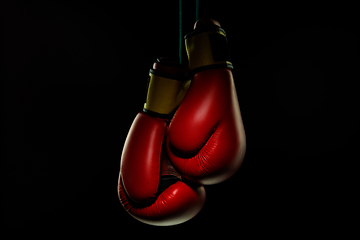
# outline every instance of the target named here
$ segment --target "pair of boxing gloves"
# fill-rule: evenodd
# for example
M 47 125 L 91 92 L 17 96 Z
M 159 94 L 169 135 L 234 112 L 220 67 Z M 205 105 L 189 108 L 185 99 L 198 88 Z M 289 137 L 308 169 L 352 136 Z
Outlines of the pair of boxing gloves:
M 194 31 L 185 37 L 185 42 L 188 58 L 188 66 L 184 68 L 168 59 L 157 60 L 150 71 L 147 96 L 143 111 L 139 112 L 134 120 L 126 138 L 122 153 L 118 189 L 120 201 L 129 214 L 140 221 L 152 225 L 158 225 L 162 226 L 180 224 L 192 218 L 199 213 L 205 203 L 206 195 L 204 185 L 216 184 L 226 180 L 236 172 L 242 163 L 245 153 L 246 143 L 244 130 L 235 87 L 231 70 L 232 66 L 229 57 L 225 32 L 217 21 L 211 20 L 200 20 L 195 24 Z

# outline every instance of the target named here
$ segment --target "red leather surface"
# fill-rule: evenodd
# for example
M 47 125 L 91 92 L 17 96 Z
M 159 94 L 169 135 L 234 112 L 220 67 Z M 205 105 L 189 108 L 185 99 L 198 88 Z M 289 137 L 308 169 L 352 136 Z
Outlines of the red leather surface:
M 236 92 L 233 80 L 232 73 L 229 69 L 210 69 L 194 75 L 191 85 L 183 101 L 180 105 L 169 126 L 167 137 L 167 150 L 171 161 L 176 170 L 185 178 L 201 184 L 214 184 L 225 180 L 235 173 L 241 165 L 244 157 L 246 146 L 245 135 Z
M 163 192 L 158 197 L 154 202 L 148 205 L 135 205 L 127 195 L 120 180 L 119 179 L 118 190 L 120 200 L 126 210 L 135 218 L 142 222 L 153 225 L 164 226 L 180 224 L 192 218 L 199 213 L 205 203 L 206 195 L 204 187 L 199 185 L 191 187 L 187 185 L 183 182 L 179 181 L 169 187 Z
M 140 203 L 149 202 L 155 197 L 158 187 L 160 175 L 160 165 L 162 145 L 166 127 L 166 123 L 163 119 L 151 117 L 141 111 L 134 120 L 130 129 L 124 145 L 121 160 L 121 168 L 120 172 L 126 191 L 131 198 L 133 200 Z

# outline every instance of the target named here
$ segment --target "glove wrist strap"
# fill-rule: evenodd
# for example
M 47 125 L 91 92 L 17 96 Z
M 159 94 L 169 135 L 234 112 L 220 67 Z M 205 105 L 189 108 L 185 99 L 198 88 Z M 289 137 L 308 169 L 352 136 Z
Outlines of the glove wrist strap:
M 169 118 L 174 112 L 184 97 L 190 84 L 190 80 L 185 79 L 183 76 L 177 76 L 151 69 L 149 75 L 148 88 L 146 102 L 144 105 L 143 110 L 146 113 L 153 116 L 164 118 Z
M 228 68 L 232 69 L 233 67 L 229 56 L 227 40 L 225 31 L 221 28 L 215 25 L 211 25 L 213 26 L 208 26 L 199 30 L 196 29 L 191 33 L 185 36 L 185 44 L 188 57 L 189 65 L 189 69 L 192 74 L 205 69 L 218 68 Z

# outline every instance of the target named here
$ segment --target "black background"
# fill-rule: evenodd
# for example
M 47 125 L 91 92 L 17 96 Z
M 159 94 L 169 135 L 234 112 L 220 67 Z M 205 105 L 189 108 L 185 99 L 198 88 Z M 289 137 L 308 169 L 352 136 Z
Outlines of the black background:
M 14 234 L 65 234 L 69 236 L 91 236 L 96 235 L 118 237 L 130 233 L 136 236 L 162 236 L 169 238 L 183 234 L 203 236 L 215 232 L 236 232 L 239 237 L 249 232 L 253 234 L 290 234 L 335 232 L 346 233 L 356 225 L 349 218 L 355 213 L 351 204 L 358 189 L 354 187 L 355 177 L 353 164 L 359 159 L 359 96 L 357 83 L 359 79 L 359 56 L 358 51 L 359 29 L 353 5 L 303 3 L 280 4 L 237 1 L 200 1 L 200 17 L 211 17 L 220 21 L 228 36 L 230 53 L 235 68 L 233 72 L 247 137 L 247 153 L 241 169 L 226 182 L 207 187 L 207 202 L 202 211 L 193 219 L 181 225 L 165 228 L 148 226 L 133 219 L 122 207 L 117 196 L 117 183 L 122 147 L 128 130 L 137 112 L 141 110 L 145 99 L 147 75 L 155 56 L 176 56 L 178 49 L 178 14 L 177 1 L 82 1 L 12 1 L 2 7 L 5 61 L 4 90 L 6 169 L 2 195 L 6 228 Z M 186 2 L 184 6 L 184 34 L 191 31 L 195 18 L 194 4 Z

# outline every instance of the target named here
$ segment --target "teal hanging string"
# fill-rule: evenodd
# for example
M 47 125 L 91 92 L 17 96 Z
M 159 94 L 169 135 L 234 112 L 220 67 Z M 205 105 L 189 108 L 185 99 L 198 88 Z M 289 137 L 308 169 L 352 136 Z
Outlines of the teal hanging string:
M 199 19 L 199 4 L 200 0 L 196 0 L 196 15 L 195 16 L 197 22 Z
M 182 46 L 183 42 L 182 25 L 182 0 L 179 0 L 179 63 L 182 64 Z
M 179 63 L 181 64 L 183 63 L 182 59 L 183 51 L 183 41 L 182 24 L 182 0 L 179 0 Z M 199 19 L 199 4 L 200 0 L 196 0 L 195 15 L 195 20 L 198 21 Z

